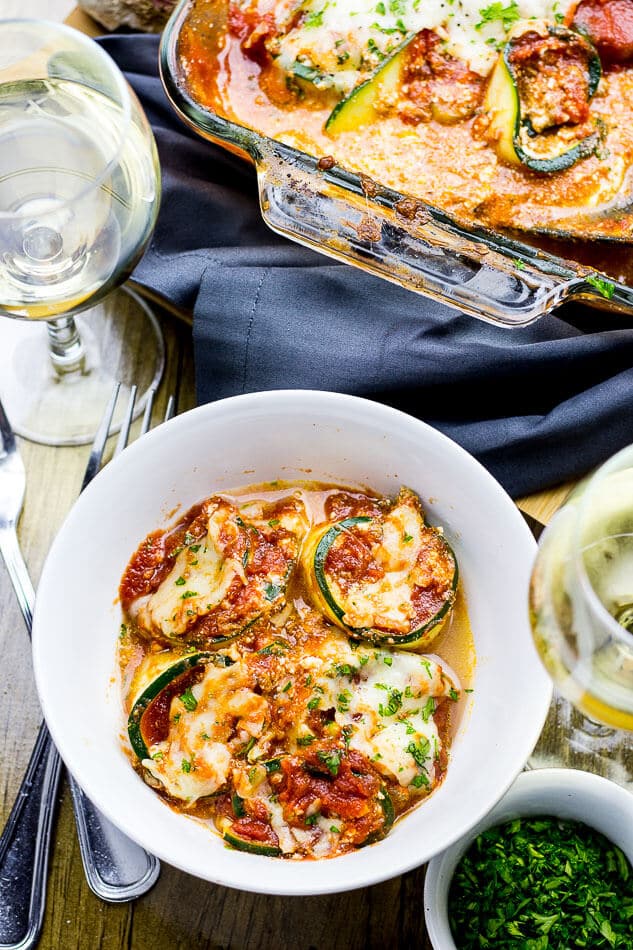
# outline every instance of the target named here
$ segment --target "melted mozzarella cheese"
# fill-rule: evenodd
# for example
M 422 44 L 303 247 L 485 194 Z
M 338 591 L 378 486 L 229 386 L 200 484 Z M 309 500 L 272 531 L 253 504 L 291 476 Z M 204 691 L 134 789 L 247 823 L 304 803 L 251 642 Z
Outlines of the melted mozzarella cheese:
M 177 555 L 172 569 L 153 594 L 137 599 L 129 610 L 142 628 L 158 631 L 168 637 L 181 636 L 197 618 L 208 613 L 222 602 L 236 574 L 243 573 L 240 564 L 233 559 L 225 559 L 218 549 L 217 539 L 222 522 L 219 511 L 212 506 L 208 522 L 208 535 L 193 547 L 185 546 Z
M 304 13 L 302 22 L 288 31 L 277 44 L 278 63 L 286 71 L 293 74 L 297 62 L 318 70 L 317 84 L 334 86 L 339 92 L 348 93 L 369 70 L 376 67 L 406 39 L 425 29 L 435 31 L 444 40 L 447 53 L 465 62 L 474 72 L 486 77 L 496 60 L 498 47 L 507 39 L 509 27 L 519 19 L 541 18 L 557 23 L 575 4 L 576 0 L 511 0 L 506 3 L 494 4 L 478 0 L 322 0 L 308 0 L 299 7 Z M 288 3 L 282 1 L 277 12 L 277 23 L 283 29 L 288 20 Z
M 336 601 L 344 609 L 343 622 L 352 628 L 377 627 L 404 633 L 409 633 L 414 612 L 411 600 L 416 566 L 421 547 L 424 524 L 421 513 L 417 507 L 406 501 L 393 507 L 382 521 L 382 538 L 380 544 L 372 547 L 373 555 L 386 573 L 376 581 L 355 583 L 344 593 L 333 575 L 328 574 L 328 580 Z M 370 530 L 371 526 L 358 525 L 356 531 Z
M 440 778 L 436 762 L 442 749 L 440 736 L 434 721 L 435 700 L 453 695 L 457 684 L 453 674 L 451 678 L 434 658 L 400 651 L 379 651 L 363 646 L 353 649 L 344 637 L 332 637 L 321 646 L 319 653 L 321 672 L 314 680 L 314 695 L 320 709 L 335 708 L 335 720 L 348 731 L 350 748 L 357 750 L 374 763 L 377 769 L 403 786 L 431 790 Z M 298 724 L 297 738 L 310 733 L 307 725 Z
M 231 768 L 232 756 L 253 737 L 261 737 L 266 721 L 270 718 L 268 704 L 264 697 L 253 691 L 250 671 L 244 662 L 238 662 L 229 667 L 207 666 L 203 679 L 192 687 L 191 691 L 196 701 L 194 710 L 177 698 L 172 701 L 169 736 L 165 741 L 153 744 L 149 749 L 151 758 L 143 761 L 143 765 L 171 796 L 192 803 L 201 797 L 212 794 L 226 783 Z

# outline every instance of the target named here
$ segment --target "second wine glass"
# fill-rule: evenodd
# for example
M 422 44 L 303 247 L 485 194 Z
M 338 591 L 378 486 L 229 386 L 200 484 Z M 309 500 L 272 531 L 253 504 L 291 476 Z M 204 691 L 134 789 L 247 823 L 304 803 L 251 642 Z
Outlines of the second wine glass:
M 559 704 L 566 721 L 568 754 L 581 756 L 578 763 L 633 788 L 633 446 L 629 446 L 604 464 L 596 473 L 577 488 L 543 534 L 533 572 L 530 593 L 530 617 L 535 641 L 539 654 L 562 696 L 575 707 L 576 712 Z

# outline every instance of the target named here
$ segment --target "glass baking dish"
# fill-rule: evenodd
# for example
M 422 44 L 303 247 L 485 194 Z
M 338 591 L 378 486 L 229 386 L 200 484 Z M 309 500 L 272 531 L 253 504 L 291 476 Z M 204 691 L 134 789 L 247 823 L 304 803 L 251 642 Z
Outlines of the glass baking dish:
M 338 165 L 328 168 L 326 162 L 222 117 L 199 103 L 190 94 L 178 52 L 180 34 L 194 8 L 193 0 L 180 0 L 164 30 L 160 52 L 161 77 L 168 96 L 179 116 L 200 135 L 255 164 L 262 217 L 272 230 L 299 243 L 489 322 L 508 327 L 525 326 L 572 298 L 616 312 L 633 313 L 633 267 L 631 248 L 627 243 L 587 242 L 558 242 L 522 233 L 520 240 L 510 234 L 459 224 L 439 209 L 375 183 Z

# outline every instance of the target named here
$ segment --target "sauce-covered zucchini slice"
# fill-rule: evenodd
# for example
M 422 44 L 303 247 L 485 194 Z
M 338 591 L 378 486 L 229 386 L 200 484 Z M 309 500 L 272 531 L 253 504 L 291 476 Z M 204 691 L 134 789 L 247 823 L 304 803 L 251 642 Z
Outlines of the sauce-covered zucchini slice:
M 500 158 L 509 164 L 524 165 L 535 172 L 552 173 L 563 171 L 594 152 L 600 141 L 600 134 L 589 114 L 589 103 L 599 84 L 602 69 L 598 53 L 588 39 L 575 31 L 559 26 L 552 26 L 539 21 L 526 21 L 519 26 L 501 52 L 491 75 L 484 101 L 484 109 L 490 121 L 486 137 L 493 143 Z
M 238 507 L 219 495 L 207 501 L 178 546 L 152 567 L 157 580 L 135 597 L 128 596 L 122 603 L 139 630 L 170 642 L 188 642 L 199 648 L 207 648 L 228 642 L 240 636 L 259 620 L 283 609 L 286 603 L 285 594 L 307 525 L 304 507 L 298 499 L 292 498 L 277 506 L 266 506 L 255 500 Z M 147 555 L 141 545 L 128 566 L 125 576 L 139 574 L 138 561 Z M 126 592 L 129 586 L 124 576 L 122 587 Z
M 276 857 L 282 853 L 281 848 L 265 837 L 262 840 L 248 834 L 253 835 L 252 824 L 248 819 L 240 819 L 225 830 L 223 834 L 224 841 L 234 849 L 252 854 Z
M 332 111 L 325 124 L 326 131 L 332 135 L 355 130 L 365 125 L 370 125 L 378 121 L 382 113 L 396 101 L 401 88 L 404 63 L 404 51 L 414 37 L 411 33 L 382 64 L 373 72 L 369 78 L 354 88 L 349 95 L 340 101 Z
M 301 558 L 308 588 L 315 605 L 333 622 L 355 637 L 383 645 L 403 646 L 409 649 L 424 649 L 439 632 L 453 605 L 458 581 L 458 568 L 454 554 L 440 530 L 425 524 L 420 501 L 412 491 L 403 488 L 394 504 L 379 517 L 361 515 L 318 526 L 308 536 Z
M 149 758 L 149 746 L 155 742 L 165 738 L 169 730 L 169 713 L 172 699 L 185 693 L 201 675 L 204 669 L 204 662 L 210 658 L 210 653 L 195 652 L 181 657 L 174 662 L 170 662 L 161 672 L 143 686 L 133 702 L 128 719 L 128 733 L 132 749 L 140 760 Z M 217 653 L 216 658 L 230 664 L 230 659 Z

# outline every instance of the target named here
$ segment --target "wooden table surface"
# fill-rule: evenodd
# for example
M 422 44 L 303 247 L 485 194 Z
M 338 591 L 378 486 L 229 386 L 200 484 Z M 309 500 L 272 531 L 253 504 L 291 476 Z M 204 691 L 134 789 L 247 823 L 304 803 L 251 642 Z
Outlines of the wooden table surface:
M 377 886 L 344 894 L 299 899 L 257 896 L 205 883 L 164 865 L 158 883 L 148 895 L 131 905 L 106 905 L 92 895 L 84 879 L 68 789 L 64 782 L 57 818 L 55 844 L 49 875 L 46 915 L 40 947 L 44 950 L 191 950 L 206 948 L 305 950 L 430 947 L 424 931 L 423 896 L 424 867 Z M 0 568 L 0 653 L 5 673 L 0 694 L 0 820 L 6 820 L 28 760 L 40 718 L 25 629 L 6 573 Z M 27 472 L 27 495 L 18 534 L 34 583 L 38 578 L 49 546 L 78 493 L 88 453 L 88 447 L 55 449 L 24 442 L 20 446 Z M 176 392 L 180 412 L 194 405 L 191 328 L 164 312 L 161 316 L 167 347 L 167 371 L 159 393 L 158 418 L 170 392 Z M 537 765 L 555 761 L 582 766 L 584 759 L 566 745 L 560 711 L 554 708 L 534 758 Z M 65 17 L 71 6 L 70 0 L 2 0 L 2 15 Z M 521 500 L 521 507 L 544 522 L 548 520 L 569 491 L 569 485 Z M 88 19 L 75 14 L 71 21 L 88 32 L 96 27 Z

